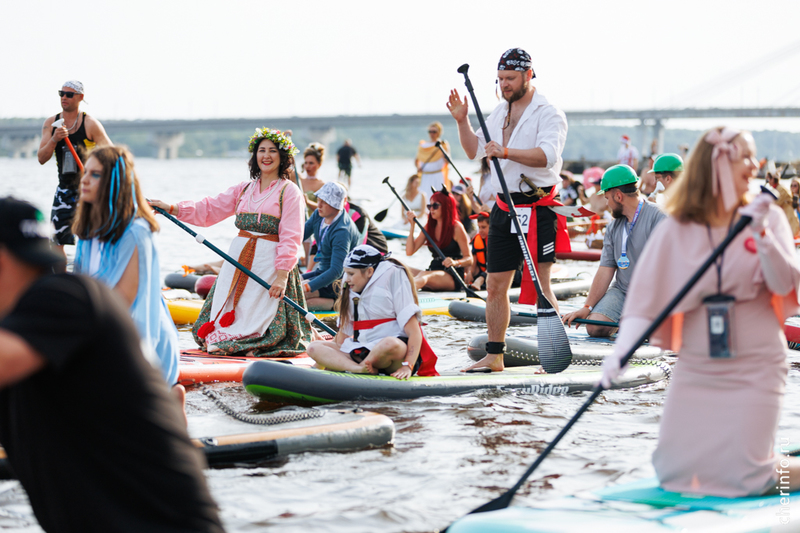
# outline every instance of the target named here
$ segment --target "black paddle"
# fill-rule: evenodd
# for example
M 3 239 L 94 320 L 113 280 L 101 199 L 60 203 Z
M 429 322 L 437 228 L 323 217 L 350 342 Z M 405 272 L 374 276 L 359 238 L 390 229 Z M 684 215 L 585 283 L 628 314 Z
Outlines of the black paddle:
M 373 217 L 375 221 L 382 222 L 387 215 L 389 210 L 394 204 L 397 199 L 394 199 L 391 203 L 387 208 L 379 212 Z M 427 163 L 431 161 L 433 157 L 437 152 L 433 151 L 430 157 L 422 164 L 423 168 Z M 418 175 L 423 171 L 418 170 Z M 439 141 L 437 141 L 437 146 L 439 145 Z
M 634 344 L 620 361 L 620 368 L 623 368 L 632 357 L 637 348 L 648 339 L 672 311 L 734 239 L 751 221 L 751 216 L 742 216 L 739 221 L 735 224 L 721 244 L 717 247 L 691 278 Z M 509 506 L 514 496 L 528 478 L 555 447 L 604 389 L 601 384 L 597 384 L 590 396 L 554 439 L 543 451 L 536 460 L 526 471 L 515 485 L 500 496 L 472 511 L 469 514 L 505 509 Z M 762 186 L 762 191 L 777 198 L 770 189 Z
M 208 241 L 201 235 L 199 235 L 176 218 L 160 207 L 150 205 L 152 208 L 166 217 L 195 238 L 195 240 L 209 248 L 259 284 L 269 290 L 271 286 L 250 270 Z M 282 301 L 301 313 L 307 320 L 314 315 L 289 298 L 284 296 Z M 336 332 L 315 317 L 313 323 L 331 335 L 336 335 Z
M 443 148 L 440 141 L 436 141 L 436 145 L 441 151 L 443 155 L 448 162 L 453 168 L 459 176 L 460 180 L 467 188 L 471 186 L 460 173 L 447 153 Z M 473 197 L 479 206 L 482 204 L 479 198 L 473 191 Z
M 537 327 L 541 333 L 544 326 L 544 335 L 540 335 L 539 356 L 542 367 L 548 373 L 559 373 L 568 367 L 572 360 L 572 353 L 564 325 L 552 304 L 543 293 L 536 272 L 514 205 L 497 158 L 492 158 L 509 210 L 509 214 L 516 229 L 516 234 L 530 275 L 534 283 L 538 295 L 537 308 Z M 483 117 L 469 77 L 467 73 L 469 65 L 465 64 L 458 68 L 458 72 L 464 75 L 465 83 L 474 105 L 476 114 L 484 134 L 484 138 L 487 143 L 491 141 L 487 127 Z
M 454 267 L 450 266 L 446 270 L 459 284 L 468 296 L 481 299 L 481 300 L 486 301 L 485 299 L 476 293 L 473 289 L 469 288 L 458 274 Z M 444 261 L 446 257 L 427 232 L 417 217 L 414 220 L 417 225 L 426 238 L 428 242 L 442 261 Z M 406 212 L 410 211 L 409 210 L 406 204 L 389 181 L 388 175 L 383 181 L 391 190 L 400 202 Z

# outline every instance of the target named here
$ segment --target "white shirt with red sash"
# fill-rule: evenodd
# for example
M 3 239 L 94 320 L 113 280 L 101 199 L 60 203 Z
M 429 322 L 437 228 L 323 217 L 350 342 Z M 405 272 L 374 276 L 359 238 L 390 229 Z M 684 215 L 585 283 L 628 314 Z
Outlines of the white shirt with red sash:
M 378 342 L 387 337 L 407 337 L 404 327 L 414 315 L 421 324 L 422 313 L 414 298 L 413 289 L 403 268 L 389 261 L 382 261 L 376 268 L 374 273 L 360 294 L 350 290 L 350 301 L 348 322 L 341 330 L 347 337 L 340 348 L 345 354 L 360 348 L 372 349 Z M 359 329 L 358 341 L 353 338 L 354 330 L 354 298 L 359 298 L 358 307 L 358 319 L 359 323 L 374 321 L 374 325 Z M 428 354 L 423 355 L 421 349 L 422 364 L 427 367 L 431 365 L 425 365 Z M 427 344 L 423 331 L 423 346 Z M 425 375 L 421 367 L 419 375 Z M 435 354 L 431 363 L 435 365 Z
M 534 184 L 539 187 L 553 186 L 561 182 L 560 174 L 563 164 L 562 155 L 567 135 L 567 121 L 564 113 L 553 105 L 537 90 L 510 136 L 507 147 L 513 149 L 530 149 L 538 147 L 542 149 L 547 159 L 546 167 L 540 168 L 529 167 L 507 159 L 498 159 L 510 193 L 520 192 L 521 174 L 531 179 Z M 493 111 L 485 121 L 492 141 L 503 143 L 503 126 L 508 113 L 508 104 L 504 99 Z M 485 137 L 481 128 L 476 132 L 478 139 L 477 160 L 485 156 Z M 499 193 L 503 190 L 493 164 L 491 164 L 492 180 L 492 188 Z M 528 191 L 529 187 L 523 185 L 522 192 Z

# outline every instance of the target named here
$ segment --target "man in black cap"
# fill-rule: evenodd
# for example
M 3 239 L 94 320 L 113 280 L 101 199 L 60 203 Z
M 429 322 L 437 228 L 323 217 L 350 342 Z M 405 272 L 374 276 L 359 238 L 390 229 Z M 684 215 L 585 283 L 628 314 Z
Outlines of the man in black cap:
M 26 491 L 36 517 L 45 531 L 82 532 L 223 532 L 222 527 L 202 473 L 203 460 L 188 438 L 182 414 L 157 370 L 143 357 L 139 336 L 122 299 L 97 280 L 70 274 L 48 274 L 63 265 L 64 257 L 50 247 L 46 219 L 30 204 L 10 198 L 0 198 L 0 375 L 0 438 L 12 469 Z
M 528 53 L 518 48 L 511 48 L 499 58 L 497 83 L 504 99 L 487 118 L 486 123 L 492 141 L 487 143 L 482 130 L 475 132 L 469 123 L 467 97 L 462 101 L 456 89 L 451 91 L 447 106 L 458 125 L 459 138 L 463 149 L 470 159 L 485 157 L 499 159 L 505 180 L 525 232 L 533 261 L 538 263 L 538 277 L 543 293 L 557 310 L 557 302 L 550 286 L 550 274 L 556 251 L 557 217 L 546 205 L 552 205 L 563 163 L 561 155 L 566 141 L 567 123 L 564 113 L 548 102 L 530 82 L 535 76 Z M 523 257 L 517 237 L 512 231 L 512 223 L 506 197 L 498 192 L 491 214 L 487 256 L 487 287 L 488 293 L 486 313 L 488 331 L 487 356 L 468 369 L 489 368 L 494 371 L 502 370 L 505 332 L 509 322 L 509 303 L 507 295 L 516 271 L 521 266 Z M 520 303 L 537 303 L 536 294 L 525 267 Z M 502 191 L 499 177 L 492 164 L 492 189 Z

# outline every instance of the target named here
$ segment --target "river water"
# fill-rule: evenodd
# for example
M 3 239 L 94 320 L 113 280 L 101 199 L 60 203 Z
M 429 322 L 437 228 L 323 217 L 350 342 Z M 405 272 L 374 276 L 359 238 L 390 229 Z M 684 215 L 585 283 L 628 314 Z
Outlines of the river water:
M 587 394 L 558 397 L 489 391 L 453 397 L 429 398 L 398 402 L 355 402 L 344 405 L 379 412 L 393 419 L 397 431 L 393 446 L 345 453 L 308 453 L 282 458 L 257 467 L 208 470 L 206 474 L 228 532 L 425 532 L 438 530 L 511 486 L 581 405 Z M 655 475 L 649 459 L 656 445 L 662 406 L 668 384 L 660 383 L 634 390 L 605 392 L 539 468 L 514 501 L 522 505 Z M 141 159 L 135 162 L 146 196 L 172 202 L 215 194 L 247 177 L 246 161 L 231 159 L 161 160 Z M 13 195 L 30 201 L 48 214 L 56 181 L 55 163 L 39 166 L 35 160 L 0 159 L 0 195 Z M 351 196 L 373 214 L 391 204 L 392 195 L 380 181 L 388 175 L 399 190 L 414 169 L 411 160 L 366 160 L 354 169 Z M 457 321 L 448 317 L 428 316 L 426 332 L 440 360 L 439 370 L 455 370 L 468 364 L 465 348 L 471 337 L 486 332 L 483 325 Z M 163 274 L 176 271 L 181 265 L 215 260 L 211 252 L 177 227 L 164 220 L 157 238 Z M 16 481 L 0 482 L 0 529 L 17 532 L 40 532 L 22 489 Z M 800 438 L 800 354 L 790 351 L 790 370 L 779 435 L 797 444 Z M 274 406 L 258 403 L 234 383 L 217 386 L 226 401 L 240 411 L 263 412 Z M 231 220 L 201 231 L 207 239 L 225 251 L 236 231 Z M 214 408 L 198 391 L 188 391 L 187 413 L 199 415 Z M 323 179 L 335 179 L 336 165 L 328 160 L 319 172 Z M 455 161 L 462 174 L 475 175 L 478 166 L 468 161 Z M 421 253 L 407 260 L 411 266 L 424 267 L 430 259 Z M 511 335 L 535 334 L 535 326 L 511 327 Z M 180 331 L 182 348 L 195 348 L 189 332 Z M 597 266 L 590 263 L 573 263 L 572 268 L 593 272 Z M 398 258 L 406 259 L 398 240 L 390 243 Z M 394 205 L 391 216 L 399 217 L 399 209 Z

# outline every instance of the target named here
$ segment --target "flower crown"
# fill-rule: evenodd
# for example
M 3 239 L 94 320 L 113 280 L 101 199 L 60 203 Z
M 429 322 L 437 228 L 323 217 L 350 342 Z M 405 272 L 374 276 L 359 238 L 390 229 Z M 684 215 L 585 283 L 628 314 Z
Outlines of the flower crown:
M 296 155 L 299 151 L 288 136 L 279 130 L 275 129 L 271 129 L 264 127 L 266 128 L 256 128 L 255 133 L 250 139 L 248 150 L 252 154 L 262 139 L 268 139 L 274 143 L 278 148 L 285 151 L 292 156 Z

